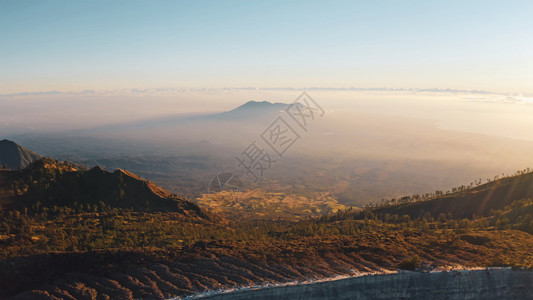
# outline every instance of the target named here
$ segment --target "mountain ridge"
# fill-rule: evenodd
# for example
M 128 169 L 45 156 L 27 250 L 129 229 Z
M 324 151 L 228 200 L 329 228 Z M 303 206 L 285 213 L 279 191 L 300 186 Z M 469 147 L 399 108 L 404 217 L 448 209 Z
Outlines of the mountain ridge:
M 409 203 L 405 203 L 387 206 L 374 209 L 374 213 L 380 214 L 393 213 L 400 215 L 408 215 L 413 219 L 420 218 L 429 213 L 432 217 L 436 218 L 441 214 L 450 214 L 455 218 L 462 218 L 483 217 L 488 216 L 492 210 L 498 210 L 510 205 L 515 201 L 529 198 L 533 198 L 533 172 L 522 172 L 524 173 L 512 176 L 498 179 L 472 188 L 464 188 L 456 192 L 435 197 L 431 199 Z
M 25 148 L 10 140 L 4 139 L 0 141 L 0 168 L 5 167 L 16 170 L 22 168 L 27 167 L 31 163 L 36 160 L 42 157 L 36 153 Z
M 0 177 L 4 179 L 0 184 L 0 188 L 5 191 L 12 187 L 13 192 L 0 194 L 0 210 L 11 209 L 20 209 L 38 206 L 51 208 L 61 206 L 67 206 L 86 205 L 111 207 L 136 211 L 162 211 L 179 213 L 185 218 L 190 218 L 196 220 L 209 220 L 212 216 L 201 209 L 195 204 L 169 192 L 153 183 L 125 170 L 107 171 L 100 167 L 95 167 L 89 170 L 83 167 L 66 162 L 62 162 L 47 158 L 41 158 L 22 170 L 14 171 L 0 171 Z

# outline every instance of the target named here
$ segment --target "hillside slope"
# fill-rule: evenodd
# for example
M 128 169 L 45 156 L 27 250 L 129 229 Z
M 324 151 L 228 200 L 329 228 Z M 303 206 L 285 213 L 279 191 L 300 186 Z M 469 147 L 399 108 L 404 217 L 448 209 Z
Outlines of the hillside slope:
M 514 231 L 490 232 L 479 232 L 479 236 L 488 241 L 482 245 L 461 241 L 454 245 L 444 238 L 436 235 L 405 231 L 397 233 L 396 239 L 386 234 L 371 232 L 355 236 L 307 238 L 301 237 L 297 240 L 269 242 L 218 241 L 202 242 L 179 249 L 163 249 L 151 252 L 146 250 L 129 250 L 74 253 L 59 253 L 31 256 L 24 259 L 10 259 L 0 262 L 0 297 L 18 295 L 12 299 L 166 299 L 209 291 L 253 285 L 262 285 L 346 275 L 362 272 L 376 273 L 397 270 L 396 265 L 405 257 L 418 254 L 427 265 L 466 267 L 486 266 L 505 257 L 513 257 L 516 261 L 531 260 L 531 254 L 528 248 L 533 246 L 533 235 Z
M 208 219 L 208 215 L 193 203 L 177 196 L 159 187 L 153 183 L 142 179 L 136 175 L 124 170 L 117 170 L 112 173 L 97 167 L 87 170 L 83 167 L 65 162 L 61 162 L 46 158 L 41 158 L 21 171 L 0 171 L 0 209 L 19 209 L 30 208 L 30 212 L 41 207 L 49 208 L 67 206 L 103 207 L 129 209 L 136 211 L 154 211 L 177 212 L 191 218 Z
M 27 167 L 31 163 L 36 160 L 40 158 L 41 156 L 9 140 L 4 139 L 0 141 L 0 168 L 5 166 L 9 169 L 18 170 L 16 169 Z
M 497 210 L 502 209 L 509 205 L 514 201 L 529 198 L 533 198 L 533 173 L 526 173 L 520 175 L 499 179 L 477 187 L 459 192 L 445 195 L 424 201 L 400 204 L 382 207 L 375 209 L 374 212 L 378 214 L 387 214 L 408 215 L 413 219 L 424 216 L 428 213 L 435 218 L 442 214 L 446 215 L 450 214 L 455 218 L 470 218 L 475 215 L 480 216 L 488 216 L 492 210 Z

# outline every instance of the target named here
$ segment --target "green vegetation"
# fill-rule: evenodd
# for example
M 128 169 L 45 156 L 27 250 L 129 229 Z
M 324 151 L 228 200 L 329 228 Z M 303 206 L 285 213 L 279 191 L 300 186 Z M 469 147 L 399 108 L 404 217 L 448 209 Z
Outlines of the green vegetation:
M 398 266 L 400 269 L 407 270 L 411 270 L 413 271 L 419 269 L 421 266 L 421 260 L 419 256 L 417 255 L 415 255 L 411 257 L 402 261 Z
M 369 210 L 358 212 L 347 210 L 332 215 L 295 222 L 252 221 L 208 223 L 194 219 L 186 221 L 180 213 L 150 212 L 142 212 L 110 207 L 101 201 L 98 205 L 86 204 L 48 208 L 38 203 L 28 209 L 20 210 L 7 210 L 2 212 L 0 224 L 0 259 L 12 257 L 61 251 L 79 251 L 134 248 L 142 249 L 147 248 L 181 248 L 204 242 L 218 241 L 235 242 L 288 242 L 310 238 L 328 238 L 334 236 L 350 237 L 359 239 L 369 233 L 378 234 L 391 237 L 401 233 L 405 235 L 420 234 L 443 238 L 452 248 L 462 244 L 466 241 L 475 244 L 480 242 L 472 238 L 464 238 L 476 234 L 487 235 L 502 230 L 520 230 L 531 233 L 533 200 L 521 200 L 503 210 L 497 210 L 492 217 L 472 219 L 453 219 L 443 214 L 437 220 L 428 215 L 422 218 L 412 219 L 407 215 L 378 215 Z M 400 268 L 408 266 L 406 261 Z
M 43 159 L 22 170 L 10 186 L 18 195 L 12 205 L 0 211 L 0 259 L 55 252 L 79 252 L 98 250 L 129 249 L 180 249 L 212 242 L 289 243 L 311 239 L 331 240 L 334 236 L 355 239 L 362 243 L 368 242 L 365 235 L 382 236 L 386 239 L 413 236 L 434 237 L 434 243 L 444 243 L 450 251 L 464 247 L 465 243 L 473 245 L 480 245 L 500 231 L 520 231 L 533 234 L 533 200 L 526 198 L 514 201 L 500 208 L 497 206 L 508 202 L 493 201 L 490 212 L 482 216 L 456 217 L 451 213 L 434 214 L 434 205 L 441 199 L 455 199 L 460 196 L 467 199 L 471 194 L 484 196 L 485 191 L 508 194 L 507 186 L 529 185 L 530 173 L 526 173 L 469 189 L 459 189 L 450 194 L 441 194 L 438 198 L 422 201 L 366 207 L 362 210 L 346 209 L 328 215 L 303 219 L 298 221 L 246 220 L 237 216 L 231 222 L 202 211 L 193 204 L 173 197 L 154 185 L 126 172 L 109 173 L 99 169 L 85 171 L 82 167 L 63 162 Z M 422 246 L 427 241 L 414 238 L 411 242 L 391 251 L 399 253 L 398 259 L 402 258 L 401 268 L 416 267 L 417 263 L 412 257 L 417 252 L 429 251 Z M 532 254 L 526 257 L 497 258 L 484 264 L 504 264 L 532 267 Z M 523 245 L 524 249 L 530 249 L 533 236 L 525 235 L 532 238 L 513 242 Z M 422 215 L 418 206 L 414 209 L 412 205 L 421 203 L 426 210 Z M 152 209 L 167 201 L 166 209 Z

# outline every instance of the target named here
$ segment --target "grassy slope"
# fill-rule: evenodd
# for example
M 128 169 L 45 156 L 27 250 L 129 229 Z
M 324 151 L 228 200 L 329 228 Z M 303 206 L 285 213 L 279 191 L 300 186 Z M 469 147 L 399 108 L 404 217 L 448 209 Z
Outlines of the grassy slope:
M 430 200 L 412 203 L 394 205 L 375 209 L 375 213 L 381 214 L 390 213 L 388 214 L 408 215 L 413 219 L 418 217 L 422 217 L 428 212 L 435 218 L 442 214 L 450 214 L 455 218 L 471 218 L 474 214 L 478 216 L 489 216 L 492 210 L 497 210 L 502 209 L 511 204 L 513 201 L 528 198 L 533 198 L 533 173 L 524 174 L 501 179 L 464 191 L 435 198 Z

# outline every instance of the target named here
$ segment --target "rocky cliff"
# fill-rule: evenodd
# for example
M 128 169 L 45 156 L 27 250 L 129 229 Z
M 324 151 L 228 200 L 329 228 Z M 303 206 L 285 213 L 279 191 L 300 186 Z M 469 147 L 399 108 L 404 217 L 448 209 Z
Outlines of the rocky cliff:
M 265 300 L 276 299 L 366 299 L 533 299 L 533 271 L 526 271 L 506 269 L 489 269 L 485 270 L 467 270 L 429 273 L 411 272 L 406 272 L 384 275 L 372 275 L 308 284 L 280 286 L 274 287 L 253 289 L 210 295 L 204 295 L 201 299 L 230 299 L 234 300 L 243 299 Z M 189 297 L 194 299 L 199 297 Z

